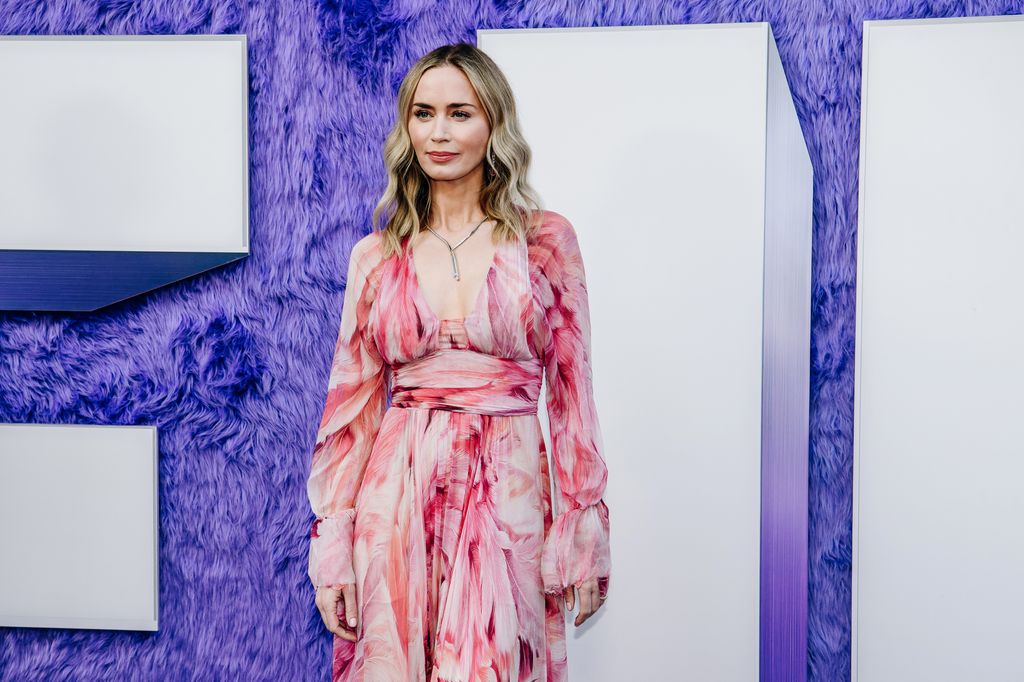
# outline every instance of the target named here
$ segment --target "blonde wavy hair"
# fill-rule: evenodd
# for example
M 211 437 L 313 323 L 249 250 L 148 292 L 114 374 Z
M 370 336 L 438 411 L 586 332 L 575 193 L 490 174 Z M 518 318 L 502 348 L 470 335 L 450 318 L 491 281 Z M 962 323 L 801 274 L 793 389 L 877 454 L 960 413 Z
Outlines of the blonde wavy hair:
M 414 94 L 423 73 L 434 67 L 452 65 L 463 72 L 474 89 L 486 113 L 490 126 L 490 133 L 484 161 L 484 180 L 480 195 L 480 205 L 485 216 L 496 223 L 492 233 L 495 241 L 525 238 L 535 228 L 542 211 L 540 199 L 526 178 L 532 153 L 520 130 L 513 92 L 507 80 L 495 62 L 476 46 L 464 42 L 439 47 L 420 58 L 408 71 L 399 88 L 397 99 L 397 117 L 384 145 L 383 154 L 389 184 L 372 214 L 372 227 L 382 232 L 382 255 L 386 258 L 402 250 L 432 218 L 430 180 L 419 164 L 407 128 Z M 384 226 L 379 225 L 386 218 Z

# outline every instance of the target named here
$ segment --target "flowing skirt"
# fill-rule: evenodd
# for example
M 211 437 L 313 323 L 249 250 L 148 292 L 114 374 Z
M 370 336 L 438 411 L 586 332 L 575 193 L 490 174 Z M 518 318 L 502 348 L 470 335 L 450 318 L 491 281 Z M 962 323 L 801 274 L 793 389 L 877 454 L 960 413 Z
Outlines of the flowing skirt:
M 540 561 L 544 538 L 552 522 L 550 478 L 541 427 L 536 414 L 500 415 L 443 409 L 392 405 L 385 413 L 357 499 L 353 551 L 359 618 L 356 643 L 334 636 L 332 680 L 346 682 L 446 682 L 561 681 L 566 679 L 564 604 L 560 595 L 544 595 Z

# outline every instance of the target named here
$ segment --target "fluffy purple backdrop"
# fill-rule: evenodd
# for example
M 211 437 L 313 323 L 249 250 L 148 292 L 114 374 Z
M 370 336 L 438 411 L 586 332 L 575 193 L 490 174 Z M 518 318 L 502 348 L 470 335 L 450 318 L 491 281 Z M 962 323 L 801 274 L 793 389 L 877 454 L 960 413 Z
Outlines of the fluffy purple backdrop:
M 811 398 L 809 680 L 849 680 L 854 305 L 861 29 L 863 19 L 961 15 L 965 7 L 956 2 L 677 2 L 592 0 L 518 3 L 397 2 L 133 2 L 129 0 L 53 3 L 0 0 L 0 34 L 249 34 L 251 88 L 251 256 L 243 261 L 92 314 L 0 314 L 0 422 L 154 424 L 160 431 L 160 633 L 0 628 L 0 678 L 21 680 L 106 679 L 255 679 L 311 680 L 328 678 L 330 637 L 320 622 L 305 572 L 310 521 L 304 484 L 339 320 L 348 249 L 367 229 L 371 209 L 383 187 L 380 149 L 390 123 L 397 84 L 412 61 L 439 44 L 473 39 L 477 28 L 586 26 L 770 21 L 789 77 L 815 169 Z M 971 14 L 1018 14 L 1021 3 L 974 2 Z

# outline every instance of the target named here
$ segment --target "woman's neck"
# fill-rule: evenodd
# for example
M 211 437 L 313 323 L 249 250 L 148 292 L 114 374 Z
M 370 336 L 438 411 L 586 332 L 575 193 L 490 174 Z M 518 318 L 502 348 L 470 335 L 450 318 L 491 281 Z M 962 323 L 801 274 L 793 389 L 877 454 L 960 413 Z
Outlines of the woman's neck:
M 481 178 L 475 172 L 457 180 L 436 182 L 431 182 L 431 216 L 428 225 L 440 234 L 458 234 L 470 229 L 484 218 L 484 214 L 480 207 Z

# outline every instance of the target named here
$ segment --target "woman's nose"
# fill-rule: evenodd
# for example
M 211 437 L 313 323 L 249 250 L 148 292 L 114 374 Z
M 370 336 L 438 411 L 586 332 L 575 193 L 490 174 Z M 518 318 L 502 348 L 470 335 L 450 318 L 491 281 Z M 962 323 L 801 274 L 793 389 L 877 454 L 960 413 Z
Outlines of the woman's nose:
M 442 119 L 438 119 L 433 128 L 431 138 L 436 142 L 448 139 L 447 124 Z

